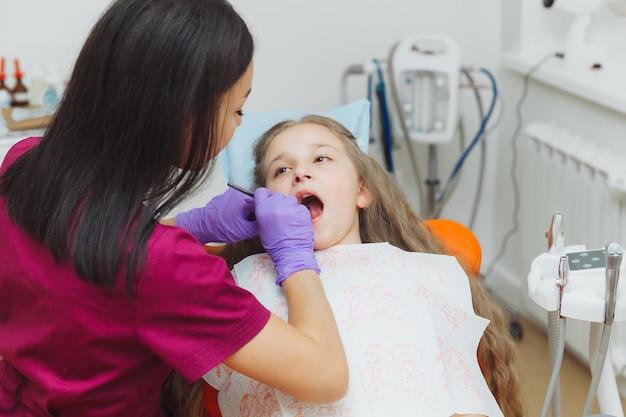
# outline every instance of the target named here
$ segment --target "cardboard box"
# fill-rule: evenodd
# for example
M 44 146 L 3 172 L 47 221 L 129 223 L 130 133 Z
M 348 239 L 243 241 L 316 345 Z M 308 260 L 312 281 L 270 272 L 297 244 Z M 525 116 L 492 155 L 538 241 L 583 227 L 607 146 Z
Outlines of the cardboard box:
M 51 115 L 30 118 L 22 120 L 13 120 L 13 113 L 16 108 L 10 107 L 2 107 L 1 112 L 2 116 L 9 130 L 13 131 L 37 129 L 42 129 L 46 128 L 52 119 Z M 39 107 L 33 106 L 26 107 L 22 107 L 21 109 L 36 109 Z

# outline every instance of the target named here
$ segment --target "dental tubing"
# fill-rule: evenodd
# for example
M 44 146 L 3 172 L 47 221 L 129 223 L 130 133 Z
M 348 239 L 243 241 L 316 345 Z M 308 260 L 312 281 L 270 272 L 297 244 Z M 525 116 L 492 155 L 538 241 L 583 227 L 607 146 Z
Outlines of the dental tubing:
M 606 262 L 605 277 L 605 315 L 600 342 L 592 374 L 592 378 L 582 415 L 586 417 L 589 413 L 596 397 L 597 392 L 608 351 L 611 332 L 614 319 L 617 289 L 619 278 L 619 271 L 623 255 L 623 250 L 620 245 L 614 242 L 610 242 L 605 249 Z
M 550 329 L 550 337 L 551 345 L 554 344 L 554 331 L 558 330 L 558 336 L 556 346 L 551 346 L 550 352 L 552 365 L 551 376 L 541 412 L 541 417 L 546 417 L 551 403 L 552 405 L 552 417 L 560 417 L 561 412 L 560 405 L 559 376 L 564 352 L 566 323 L 564 318 L 561 314 L 561 307 L 564 290 L 568 282 L 569 270 L 568 255 L 562 255 L 559 261 L 558 272 L 558 277 L 556 281 L 556 285 L 559 289 L 559 296 L 558 309 L 552 316 L 552 325 Z
M 548 349 L 549 363 L 552 370 L 557 369 L 555 366 L 559 353 L 559 337 L 558 337 L 560 328 L 565 326 L 564 320 L 561 319 L 558 311 L 548 311 Z M 561 417 L 560 379 L 557 376 L 552 392 L 551 399 L 551 417 Z M 561 321 L 563 321 L 562 327 L 561 325 Z
M 558 311 L 548 311 L 548 344 L 549 362 L 551 369 L 559 369 L 555 367 L 559 353 L 559 336 L 560 322 L 563 321 L 563 326 L 565 325 L 564 320 L 561 320 L 560 307 Z M 553 215 L 551 220 L 550 227 L 547 233 L 549 253 L 562 253 L 565 245 L 563 220 L 561 213 L 557 211 Z M 552 417 L 561 417 L 560 379 L 556 376 L 556 380 L 552 389 L 551 400 L 551 413 Z M 566 285 L 567 281 L 567 277 L 562 277 L 567 274 L 568 263 L 563 263 L 563 258 L 559 264 L 559 277 L 557 281 L 557 288 L 561 284 Z M 559 302 L 562 298 L 562 290 L 559 293 Z

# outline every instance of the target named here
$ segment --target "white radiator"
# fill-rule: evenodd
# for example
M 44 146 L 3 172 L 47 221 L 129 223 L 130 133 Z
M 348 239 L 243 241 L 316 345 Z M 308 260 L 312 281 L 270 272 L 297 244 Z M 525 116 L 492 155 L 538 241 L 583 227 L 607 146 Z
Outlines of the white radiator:
M 523 150 L 524 156 L 521 161 L 520 179 L 522 202 L 520 213 L 521 248 L 526 259 L 532 259 L 547 250 L 547 241 L 543 234 L 548 229 L 553 211 L 559 211 L 563 215 L 566 245 L 584 245 L 589 249 L 603 248 L 611 240 L 626 246 L 626 153 L 600 146 L 596 140 L 579 134 L 573 130 L 550 122 L 537 121 L 528 125 L 525 130 L 529 137 L 529 147 Z M 568 350 L 584 361 L 588 361 L 588 323 L 568 319 L 566 342 Z M 617 375 L 626 375 L 626 324 L 622 323 L 614 325 L 613 342 L 613 361 Z M 533 318 L 546 322 L 547 313 L 528 298 L 525 303 L 526 310 Z M 626 275 L 619 278 L 624 281 Z

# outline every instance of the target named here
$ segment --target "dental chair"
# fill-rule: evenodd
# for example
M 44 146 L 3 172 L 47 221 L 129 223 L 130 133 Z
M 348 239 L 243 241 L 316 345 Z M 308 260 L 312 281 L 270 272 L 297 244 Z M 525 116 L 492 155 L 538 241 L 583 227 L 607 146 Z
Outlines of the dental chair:
M 350 130 L 357 139 L 359 146 L 364 152 L 368 151 L 370 123 L 370 104 L 368 100 L 358 100 L 325 112 L 285 111 L 258 113 L 248 113 L 244 115 L 242 124 L 238 128 L 233 138 L 227 147 L 220 153 L 219 158 L 227 180 L 232 183 L 249 189 L 253 188 L 252 172 L 253 166 L 251 151 L 253 144 L 263 133 L 275 124 L 283 120 L 292 119 L 298 119 L 307 114 L 314 113 L 330 117 L 340 122 Z M 446 253 L 456 257 L 471 279 L 479 279 L 482 254 L 480 245 L 478 240 L 472 231 L 461 223 L 447 219 L 430 219 L 425 222 L 430 230 L 440 241 Z M 217 397 L 218 391 L 207 384 L 204 392 L 203 403 L 206 417 L 222 417 L 219 409 Z M 205 245 L 208 253 L 219 255 L 223 246 Z

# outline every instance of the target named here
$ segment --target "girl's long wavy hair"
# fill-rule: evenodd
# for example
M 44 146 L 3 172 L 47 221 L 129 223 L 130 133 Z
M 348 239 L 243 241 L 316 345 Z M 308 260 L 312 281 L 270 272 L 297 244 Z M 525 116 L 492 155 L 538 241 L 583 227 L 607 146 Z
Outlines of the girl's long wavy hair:
M 360 209 L 359 216 L 361 240 L 365 243 L 386 242 L 407 251 L 441 254 L 445 252 L 442 244 L 429 229 L 428 225 L 410 206 L 404 194 L 393 179 L 375 159 L 361 151 L 354 136 L 340 123 L 327 117 L 316 115 L 308 115 L 297 121 L 290 120 L 279 123 L 270 129 L 259 139 L 254 148 L 254 180 L 257 186 L 262 186 L 266 183 L 264 165 L 267 149 L 272 141 L 278 134 L 295 125 L 308 123 L 321 125 L 331 130 L 342 143 L 364 186 L 371 194 L 371 204 L 365 209 Z M 490 320 L 478 347 L 477 355 L 481 369 L 489 386 L 505 416 L 510 417 L 520 417 L 524 415 L 521 399 L 515 346 L 509 330 L 508 314 L 496 303 L 480 277 L 471 276 L 469 280 L 475 314 Z M 264 252 L 257 237 L 240 243 L 226 246 L 221 253 L 231 268 L 238 262 L 251 254 Z M 170 383 L 179 390 L 181 385 L 187 384 L 177 374 Z M 194 412 L 186 409 L 187 415 L 200 416 L 206 411 L 200 410 Z M 205 384 L 202 379 L 194 384 Z

